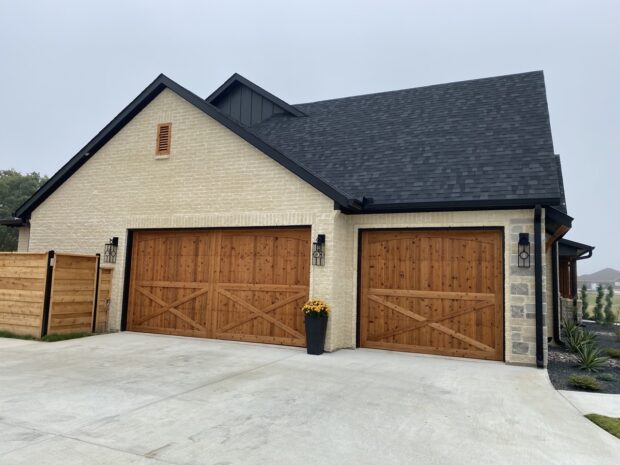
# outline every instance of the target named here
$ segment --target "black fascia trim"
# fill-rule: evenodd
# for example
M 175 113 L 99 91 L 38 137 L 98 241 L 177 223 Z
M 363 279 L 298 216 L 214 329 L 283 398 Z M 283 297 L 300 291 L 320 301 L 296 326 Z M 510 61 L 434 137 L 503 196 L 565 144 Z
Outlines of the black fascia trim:
M 161 74 L 137 97 L 68 162 L 41 187 L 37 192 L 18 208 L 14 215 L 25 220 L 29 218 L 32 211 L 39 205 L 86 162 L 98 150 L 115 135 L 136 115 L 167 87 L 189 103 L 205 113 L 289 170 L 306 182 L 339 204 L 348 204 L 350 196 L 343 194 L 318 176 L 269 145 L 261 139 L 229 118 L 218 109 L 195 94 L 165 76 Z
M 430 211 L 448 211 L 492 209 L 530 209 L 539 204 L 546 204 L 555 202 L 559 199 L 553 198 L 543 198 L 541 199 L 507 199 L 485 200 L 440 201 L 434 202 L 405 203 L 385 204 L 369 204 L 358 209 L 344 206 L 340 203 L 339 207 L 343 213 L 352 214 L 393 213 L 419 212 Z M 349 205 L 353 205 L 353 201 L 349 201 Z M 361 205 L 359 201 L 356 204 Z
M 204 100 L 208 103 L 212 104 L 233 85 L 237 83 L 244 85 L 250 89 L 283 109 L 293 116 L 301 117 L 308 116 L 298 109 L 279 98 L 241 75 L 237 73 L 235 73 L 211 94 Z
M 18 227 L 25 226 L 27 225 L 27 221 L 26 221 L 21 218 L 14 217 L 10 218 L 4 218 L 0 219 L 0 225 L 6 226 L 9 227 Z

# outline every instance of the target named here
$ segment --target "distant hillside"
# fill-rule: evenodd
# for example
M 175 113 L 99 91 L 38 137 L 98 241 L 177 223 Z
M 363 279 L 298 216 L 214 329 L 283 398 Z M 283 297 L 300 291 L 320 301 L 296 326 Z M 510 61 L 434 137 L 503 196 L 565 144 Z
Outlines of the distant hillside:
M 620 282 L 620 271 L 616 270 L 612 268 L 606 268 L 601 270 L 594 273 L 582 275 L 578 277 L 578 282 L 586 282 L 603 283 Z

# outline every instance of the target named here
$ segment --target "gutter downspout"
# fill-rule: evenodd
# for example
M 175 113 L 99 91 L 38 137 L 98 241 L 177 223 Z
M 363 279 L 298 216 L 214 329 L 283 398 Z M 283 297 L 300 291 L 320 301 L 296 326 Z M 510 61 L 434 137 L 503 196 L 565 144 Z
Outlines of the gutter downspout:
M 555 343 L 559 345 L 564 345 L 561 339 L 561 332 L 559 310 L 560 304 L 559 299 L 560 299 L 558 282 L 558 254 L 559 250 L 558 243 L 555 242 L 552 247 L 552 288 L 553 306 L 552 310 L 553 314 L 553 338 Z
M 539 204 L 535 206 L 534 224 L 535 248 L 535 299 L 536 343 L 536 364 L 538 368 L 544 368 L 543 323 L 543 300 L 542 277 L 542 249 L 541 226 L 542 206 Z

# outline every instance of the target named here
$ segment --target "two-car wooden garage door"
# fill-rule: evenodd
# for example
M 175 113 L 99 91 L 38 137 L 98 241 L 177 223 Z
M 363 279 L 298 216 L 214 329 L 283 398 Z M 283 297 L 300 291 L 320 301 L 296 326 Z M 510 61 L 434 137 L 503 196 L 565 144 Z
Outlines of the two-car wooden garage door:
M 127 330 L 303 346 L 305 342 L 303 315 L 300 309 L 308 298 L 310 255 L 310 228 L 279 228 L 272 229 L 137 231 L 133 234 Z
M 275 228 L 263 229 L 136 231 L 133 235 L 127 326 L 128 330 L 304 346 L 305 342 L 303 315 L 300 310 L 309 293 L 310 253 L 310 228 Z M 361 233 L 359 320 L 360 345 L 364 347 L 499 360 L 503 359 L 503 287 L 502 232 L 497 230 L 376 230 Z
M 503 285 L 502 232 L 498 230 L 393 230 L 389 231 L 364 231 L 361 236 L 360 283 L 360 345 L 366 347 L 497 360 L 503 360 Z

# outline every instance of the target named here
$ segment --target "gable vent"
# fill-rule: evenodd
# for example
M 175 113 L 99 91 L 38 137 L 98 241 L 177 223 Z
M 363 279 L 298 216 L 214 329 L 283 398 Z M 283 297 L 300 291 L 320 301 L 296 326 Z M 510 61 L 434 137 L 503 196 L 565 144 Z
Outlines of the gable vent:
M 157 137 L 156 154 L 159 155 L 170 155 L 171 129 L 171 123 L 164 123 L 158 125 Z

